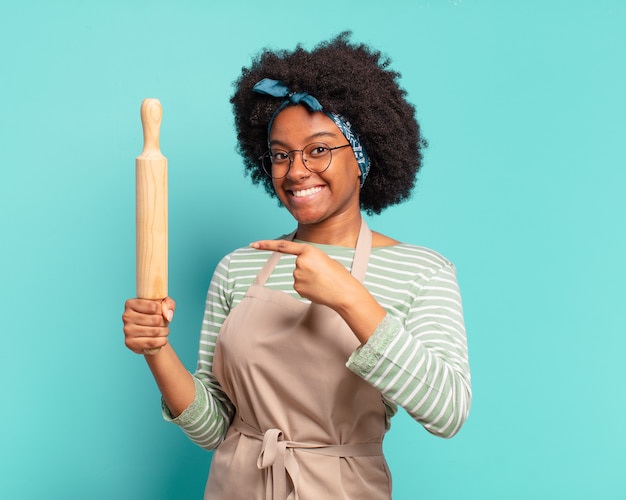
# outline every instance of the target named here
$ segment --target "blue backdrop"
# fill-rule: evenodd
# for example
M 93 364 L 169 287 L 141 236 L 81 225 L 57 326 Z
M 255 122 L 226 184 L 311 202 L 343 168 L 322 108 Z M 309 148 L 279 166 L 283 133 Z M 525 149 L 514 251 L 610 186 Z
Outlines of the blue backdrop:
M 403 241 L 434 247 L 457 264 L 466 313 L 474 391 L 472 414 L 459 435 L 448 441 L 433 438 L 401 412 L 395 419 L 385 447 L 394 478 L 394 499 L 626 499 L 626 474 L 624 281 L 626 277 L 624 122 L 626 114 L 626 4 L 618 0 L 545 1 L 449 0 L 314 2 L 111 0 L 98 2 L 13 0 L 0 5 L 0 307 L 2 335 L 0 346 L 0 497 L 4 499 L 200 499 L 211 455 L 193 446 L 176 427 L 161 422 L 158 393 L 142 358 L 125 350 L 120 326 L 124 298 L 134 295 L 134 160 L 143 148 L 139 109 L 143 97 L 160 98 L 164 111 L 160 145 L 170 164 L 170 294 L 179 302 L 171 340 L 188 367 L 193 369 L 206 287 L 220 256 L 257 238 L 273 237 L 292 228 L 292 219 L 243 176 L 228 102 L 232 82 L 260 47 L 290 48 L 300 41 L 308 47 L 345 29 L 391 56 L 431 144 L 412 200 L 368 221 L 371 226 Z

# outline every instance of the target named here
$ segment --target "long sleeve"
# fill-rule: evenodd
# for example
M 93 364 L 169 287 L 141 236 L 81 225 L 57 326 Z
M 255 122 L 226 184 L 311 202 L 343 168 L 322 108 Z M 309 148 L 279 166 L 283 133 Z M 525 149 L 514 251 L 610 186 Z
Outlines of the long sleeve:
M 471 389 L 467 347 L 461 300 L 454 267 L 448 261 L 431 272 L 420 270 L 410 284 L 409 298 L 405 303 L 406 307 L 389 307 L 387 315 L 367 343 L 355 351 L 348 361 L 347 367 L 380 390 L 388 406 L 390 415 L 395 413 L 396 405 L 401 406 L 430 433 L 447 438 L 456 434 L 468 416 L 471 400 Z

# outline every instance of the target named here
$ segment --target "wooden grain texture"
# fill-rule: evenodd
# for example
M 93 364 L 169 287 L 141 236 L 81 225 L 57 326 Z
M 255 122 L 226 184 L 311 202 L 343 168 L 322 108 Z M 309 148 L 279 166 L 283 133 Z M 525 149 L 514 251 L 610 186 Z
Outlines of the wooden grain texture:
M 136 159 L 136 293 L 139 298 L 158 300 L 168 296 L 168 213 L 167 178 L 168 163 L 166 157 L 161 153 L 159 145 L 162 108 L 158 99 L 145 99 L 141 106 L 141 117 L 144 139 L 144 147 L 142 152 Z M 145 351 L 146 354 L 155 354 L 160 349 L 150 349 Z

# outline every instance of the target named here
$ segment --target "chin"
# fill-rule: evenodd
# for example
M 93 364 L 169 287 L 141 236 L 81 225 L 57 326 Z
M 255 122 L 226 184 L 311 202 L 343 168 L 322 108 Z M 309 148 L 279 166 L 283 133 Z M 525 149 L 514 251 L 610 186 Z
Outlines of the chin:
M 308 225 L 315 224 L 321 222 L 326 218 L 324 214 L 307 212 L 308 213 L 303 213 L 299 211 L 295 210 L 290 212 L 293 218 L 301 225 Z
M 300 217 L 302 216 L 297 217 L 292 214 L 292 215 L 296 221 L 299 225 L 313 225 L 321 222 L 325 219 L 321 217 Z

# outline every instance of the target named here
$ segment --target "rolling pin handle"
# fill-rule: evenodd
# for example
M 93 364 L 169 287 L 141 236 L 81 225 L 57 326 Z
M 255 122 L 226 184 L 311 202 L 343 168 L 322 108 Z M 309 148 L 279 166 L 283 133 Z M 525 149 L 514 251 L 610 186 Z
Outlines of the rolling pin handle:
M 140 111 L 144 137 L 144 148 L 141 156 L 148 156 L 152 153 L 160 153 L 159 141 L 160 137 L 160 127 L 162 119 L 162 109 L 160 101 L 154 98 L 146 98 L 142 103 Z

